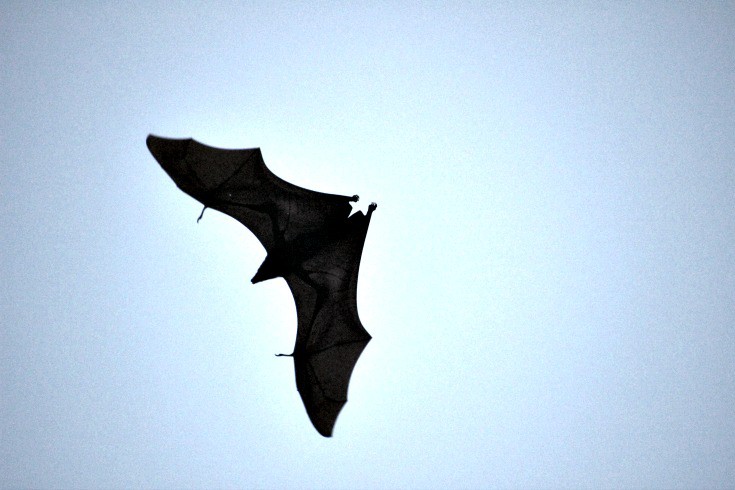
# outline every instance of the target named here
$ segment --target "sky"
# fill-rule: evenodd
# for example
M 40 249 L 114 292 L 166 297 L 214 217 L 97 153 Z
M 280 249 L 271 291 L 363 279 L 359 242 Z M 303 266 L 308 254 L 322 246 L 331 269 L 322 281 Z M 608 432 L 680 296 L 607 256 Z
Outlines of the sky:
M 0 17 L 0 488 L 726 488 L 735 480 L 735 29 L 735 6 L 730 2 L 366 2 L 359 6 L 329 2 L 4 2 Z M 266 253 L 247 228 L 211 209 L 197 225 L 201 205 L 177 188 L 145 148 L 148 133 L 229 148 L 260 148 L 271 171 L 298 186 L 377 202 L 363 253 L 358 292 L 360 319 L 373 337 L 354 370 L 348 398 L 330 440 L 313 430 L 296 390 L 292 361 L 272 355 L 293 349 L 296 321 L 294 303 L 283 280 L 249 284 Z

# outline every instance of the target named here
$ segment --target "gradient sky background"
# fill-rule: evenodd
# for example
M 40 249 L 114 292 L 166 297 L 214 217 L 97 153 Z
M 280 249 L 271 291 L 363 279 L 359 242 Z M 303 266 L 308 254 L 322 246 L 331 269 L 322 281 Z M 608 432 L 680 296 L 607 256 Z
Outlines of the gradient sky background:
M 594 487 L 727 487 L 735 480 L 735 10 L 732 2 L 527 2 L 371 3 L 362 7 L 284 3 L 16 2 L 4 2 L 0 20 L 0 476 L 3 487 Z M 144 138 L 150 133 L 232 148 L 260 147 L 274 173 L 300 186 L 378 201 L 364 251 L 358 297 L 361 319 L 374 338 L 356 366 L 347 403 L 329 440 L 313 430 L 295 387 L 292 362 L 272 354 L 291 351 L 295 337 L 295 308 L 284 281 L 249 284 L 265 254 L 255 238 L 237 222 L 209 209 L 198 225 L 199 204 L 177 189 L 147 151 Z

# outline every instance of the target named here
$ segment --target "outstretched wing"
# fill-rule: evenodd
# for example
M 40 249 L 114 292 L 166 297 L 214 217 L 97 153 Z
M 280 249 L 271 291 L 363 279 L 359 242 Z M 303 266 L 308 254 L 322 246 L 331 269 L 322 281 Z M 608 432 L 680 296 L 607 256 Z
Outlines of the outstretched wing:
M 372 210 L 366 215 L 358 213 L 349 218 L 342 229 L 330 235 L 328 241 L 295 272 L 285 276 L 296 303 L 298 323 L 297 337 L 293 355 L 297 387 L 310 419 L 319 433 L 330 438 L 338 415 L 347 401 L 348 387 L 352 372 L 359 357 L 371 338 L 359 320 L 356 300 L 359 265 Z
M 146 142 L 151 153 L 180 189 L 206 206 L 230 215 L 250 229 L 269 253 L 277 246 L 279 241 L 290 241 L 301 235 L 333 227 L 338 223 L 345 220 L 351 211 L 350 197 L 316 192 L 293 185 L 276 176 L 266 167 L 259 148 L 247 149 L 221 149 L 208 146 L 191 139 L 171 139 L 149 135 Z

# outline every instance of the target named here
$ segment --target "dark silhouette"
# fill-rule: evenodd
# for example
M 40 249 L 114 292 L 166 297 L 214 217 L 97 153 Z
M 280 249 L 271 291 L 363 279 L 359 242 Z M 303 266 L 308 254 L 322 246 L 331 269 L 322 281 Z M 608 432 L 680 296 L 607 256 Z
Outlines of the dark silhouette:
M 313 425 L 322 436 L 330 437 L 338 414 L 346 402 L 349 381 L 356 362 L 371 337 L 361 324 L 357 313 L 356 295 L 359 265 L 366 234 L 375 203 L 371 203 L 367 216 L 360 212 L 348 217 L 351 211 L 350 201 L 358 201 L 358 196 L 348 197 L 321 193 L 298 187 L 279 178 L 266 167 L 259 149 L 226 150 L 206 146 L 192 139 L 170 139 L 148 135 L 147 145 L 151 153 L 180 189 L 201 202 L 205 206 L 222 212 L 238 220 L 253 232 L 268 254 L 252 280 L 254 284 L 277 276 L 285 279 L 294 297 L 298 321 L 296 341 L 292 357 L 295 365 L 296 385 Z

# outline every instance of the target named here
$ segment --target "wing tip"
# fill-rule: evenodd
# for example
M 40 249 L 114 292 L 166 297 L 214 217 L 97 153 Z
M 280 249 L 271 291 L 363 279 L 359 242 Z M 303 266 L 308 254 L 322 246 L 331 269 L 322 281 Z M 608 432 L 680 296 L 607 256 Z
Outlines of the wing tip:
M 333 427 L 329 428 L 329 430 L 323 430 L 318 427 L 315 427 L 318 433 L 322 436 L 326 438 L 331 438 L 333 433 Z
M 161 138 L 151 133 L 146 138 L 146 145 L 151 152 L 153 151 L 152 146 L 155 145 L 156 140 Z
M 334 410 L 334 407 L 326 412 L 333 412 L 331 413 L 324 413 L 322 410 L 326 407 L 307 407 L 307 414 L 315 430 L 322 436 L 326 438 L 331 438 L 338 416 L 342 409 L 345 403 L 339 403 L 339 407 Z

